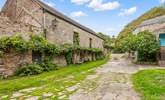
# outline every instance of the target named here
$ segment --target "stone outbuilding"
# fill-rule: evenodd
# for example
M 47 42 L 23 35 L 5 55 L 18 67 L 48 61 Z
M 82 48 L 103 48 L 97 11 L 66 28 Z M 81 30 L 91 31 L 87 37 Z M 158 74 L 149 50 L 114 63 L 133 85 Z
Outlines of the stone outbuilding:
M 135 29 L 134 34 L 136 34 L 142 31 L 143 31 L 147 30 L 151 32 L 155 35 L 157 39 L 160 43 L 160 53 L 158 58 L 159 60 L 159 65 L 161 66 L 165 66 L 165 15 L 163 16 L 158 17 L 148 20 L 147 20 L 143 22 L 142 23 L 142 24 L 138 26 L 136 30 Z
M 4 6 L 1 11 L 0 24 L 0 37 L 4 35 L 13 35 L 16 33 L 23 33 L 23 37 L 28 38 L 29 31 L 30 32 L 38 35 L 42 35 L 51 43 L 60 45 L 67 44 L 74 44 L 75 35 L 79 37 L 79 45 L 80 47 L 91 48 L 97 48 L 103 51 L 104 50 L 103 43 L 104 40 L 100 37 L 92 30 L 82 25 L 61 13 L 39 0 L 6 0 L 6 2 Z M 11 53 L 8 62 L 10 62 L 10 59 L 12 64 L 7 65 L 5 65 L 7 62 L 0 61 L 4 63 L 5 63 L 1 69 L 6 70 L 12 70 L 11 74 L 15 68 L 19 66 L 18 62 L 24 61 L 29 63 L 41 58 L 36 58 L 42 56 L 36 52 L 29 52 L 26 56 L 21 54 L 22 56 L 15 54 Z M 84 51 L 80 52 L 74 54 L 73 64 L 74 63 L 80 63 L 91 60 L 96 58 L 97 55 L 94 54 L 89 52 Z M 54 58 L 54 63 L 63 66 L 67 65 L 67 63 L 64 55 L 59 55 L 61 56 Z M 17 60 L 13 62 L 14 59 L 18 59 Z

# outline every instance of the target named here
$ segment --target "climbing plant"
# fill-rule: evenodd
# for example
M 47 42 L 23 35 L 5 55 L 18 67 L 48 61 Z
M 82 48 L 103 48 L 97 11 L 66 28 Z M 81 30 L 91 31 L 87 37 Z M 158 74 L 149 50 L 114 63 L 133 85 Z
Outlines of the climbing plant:
M 0 39 L 0 49 L 3 51 L 8 51 L 12 48 L 19 52 L 23 52 L 28 50 L 29 49 L 28 46 L 29 45 L 27 41 L 26 41 L 19 35 L 15 35 L 10 37 L 9 36 L 5 36 Z
M 73 40 L 74 45 L 79 46 L 80 44 L 80 42 L 79 33 L 75 32 L 74 31 Z
M 62 54 L 65 54 L 66 59 L 68 64 L 72 64 L 73 59 L 73 55 L 74 51 L 87 51 L 95 53 L 102 53 L 102 50 L 97 48 L 93 48 L 81 47 L 79 45 L 79 36 L 76 32 L 76 36 L 75 42 L 76 43 L 72 44 L 57 45 L 49 43 L 48 40 L 41 36 L 35 35 L 30 35 L 30 39 L 29 40 L 23 39 L 21 35 L 17 34 L 13 36 L 5 36 L 0 39 L 0 49 L 2 53 L 0 54 L 3 54 L 3 52 L 6 52 L 12 49 L 16 50 L 16 52 L 25 52 L 29 50 L 36 51 L 41 53 L 44 54 L 44 59 L 43 59 L 45 62 L 50 61 L 52 60 L 54 56 Z

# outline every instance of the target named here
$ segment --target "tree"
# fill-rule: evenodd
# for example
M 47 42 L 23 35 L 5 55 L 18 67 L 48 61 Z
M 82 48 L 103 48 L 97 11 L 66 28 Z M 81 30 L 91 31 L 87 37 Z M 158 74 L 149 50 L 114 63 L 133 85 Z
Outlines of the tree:
M 137 42 L 137 38 L 136 35 L 131 34 L 129 35 L 121 41 L 121 45 L 124 52 L 128 52 L 131 53 L 131 51 L 136 51 L 137 47 L 136 42 Z
M 102 38 L 104 39 L 104 47 L 109 48 L 113 48 L 113 42 L 115 39 L 110 37 L 110 36 L 104 34 L 100 32 L 97 34 Z

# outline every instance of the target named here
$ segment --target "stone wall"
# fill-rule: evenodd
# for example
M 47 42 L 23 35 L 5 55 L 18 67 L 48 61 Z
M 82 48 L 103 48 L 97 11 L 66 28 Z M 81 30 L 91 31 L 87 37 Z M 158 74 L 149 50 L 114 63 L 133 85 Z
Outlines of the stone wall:
M 15 0 L 11 0 L 13 1 L 8 0 L 9 4 L 5 6 L 3 10 L 2 8 L 3 13 L 9 17 L 11 19 L 17 22 L 25 23 L 26 24 L 36 27 L 42 31 L 43 34 L 43 30 L 46 29 L 47 33 L 47 35 L 46 35 L 49 41 L 53 43 L 58 44 L 73 43 L 73 36 L 74 32 L 75 32 L 79 33 L 80 37 L 80 46 L 85 47 L 89 47 L 90 43 L 90 37 L 92 40 L 92 47 L 94 48 L 98 48 L 103 49 L 103 40 L 97 36 L 72 24 L 73 23 L 68 22 L 65 20 L 55 15 L 50 13 L 49 11 L 43 10 L 43 8 L 38 4 L 32 0 L 17 0 L 18 1 L 14 3 L 17 5 L 12 4 L 12 1 L 14 2 Z M 7 7 L 10 6 L 15 6 L 17 11 L 13 10 L 15 12 L 15 16 L 10 16 L 13 15 L 12 9 L 6 9 L 9 8 L 15 8 L 13 7 Z M 18 17 L 15 17 L 16 16 Z
M 136 34 L 142 31 L 149 30 L 147 31 L 154 32 L 152 33 L 158 37 L 160 36 L 158 35 L 164 31 L 161 30 L 165 29 L 165 23 L 160 23 L 162 24 L 153 24 L 151 25 L 138 27 L 134 32 Z
M 58 56 L 53 59 L 53 63 L 58 65 L 59 66 L 63 66 L 61 67 L 67 66 L 67 62 L 64 55 L 60 55 Z
M 9 50 L 11 51 L 5 53 L 1 59 L 2 63 L 1 64 L 1 69 L 0 67 L 1 71 L 3 69 L 4 70 L 3 74 L 6 75 L 13 75 L 17 68 L 27 63 L 32 63 L 32 53 L 30 51 L 25 53 L 17 53 L 17 52 L 13 50 Z M 1 73 L 3 72 L 0 72 L 0 74 Z
M 52 15 L 48 13 L 46 13 L 46 23 L 47 29 L 48 33 L 47 31 L 47 37 L 49 41 L 50 39 L 50 42 L 60 44 L 71 43 L 72 45 L 73 41 L 73 36 L 74 32 L 75 32 L 79 33 L 80 41 L 80 46 L 83 47 L 89 47 L 90 45 L 90 37 L 92 40 L 92 47 L 94 48 L 98 48 L 103 49 L 103 40 L 98 37 L 79 28 L 67 22 Z M 53 20 L 56 20 L 57 26 L 52 26 Z
M 80 28 L 65 20 L 43 9 L 43 7 L 37 3 L 32 0 L 7 0 L 7 4 L 3 7 L 0 18 L 0 37 L 7 35 L 11 36 L 17 33 L 21 33 L 22 36 L 26 39 L 28 39 L 30 34 L 34 33 L 38 35 L 43 35 L 43 33 L 47 33 L 45 35 L 49 42 L 56 44 L 60 44 L 59 45 L 67 43 L 73 44 L 73 36 L 74 32 L 75 32 L 79 33 L 80 41 L 80 46 L 83 47 L 90 47 L 90 39 L 92 39 L 92 47 L 95 48 L 99 48 L 103 50 L 103 40 L 96 35 L 93 34 L 85 30 Z M 6 58 L 3 58 L 4 62 L 3 69 L 7 70 L 8 71 L 14 72 L 16 68 L 20 66 L 22 61 L 25 62 L 31 63 L 32 61 L 32 54 L 30 53 L 22 54 L 18 54 L 14 52 L 8 52 L 4 57 Z M 96 55 L 92 53 L 88 52 L 81 54 L 79 53 L 81 52 L 77 52 L 72 56 L 74 56 L 73 63 L 81 63 L 88 60 L 90 61 L 96 59 Z M 63 66 L 67 65 L 65 57 L 62 55 L 57 57 L 55 57 L 53 62 L 59 65 Z

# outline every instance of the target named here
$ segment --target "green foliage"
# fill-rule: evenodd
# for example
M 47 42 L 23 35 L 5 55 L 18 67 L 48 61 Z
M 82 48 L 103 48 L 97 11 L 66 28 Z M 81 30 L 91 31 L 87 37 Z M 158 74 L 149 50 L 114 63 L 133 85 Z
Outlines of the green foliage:
M 73 64 L 73 51 L 70 51 L 66 53 L 65 56 L 66 60 L 68 65 Z
M 158 51 L 159 53 L 159 47 L 160 49 L 159 43 L 156 39 L 156 38 L 152 33 L 147 31 L 142 31 L 144 32 L 141 32 L 137 35 L 133 35 L 131 34 L 126 37 L 127 38 L 122 39 L 122 42 L 121 40 L 119 45 L 118 43 L 119 49 L 120 47 L 121 52 L 128 52 L 130 53 L 132 51 L 138 51 L 138 61 L 141 62 L 154 62 L 158 59 L 156 59 L 157 57 Z
M 52 63 L 51 61 L 45 61 L 39 65 L 41 66 L 39 67 L 43 68 L 43 71 L 49 71 L 56 70 L 57 69 L 57 65 Z
M 35 35 L 33 36 L 32 36 L 29 42 L 29 48 L 34 51 L 39 51 L 44 54 L 45 53 L 47 55 L 52 55 L 53 56 L 60 53 L 60 48 L 57 46 L 48 42 L 44 37 Z
M 142 96 L 142 100 L 164 100 L 165 90 L 165 70 L 163 69 L 152 69 L 150 70 L 144 70 L 140 71 L 135 74 L 134 74 L 132 78 L 135 89 L 140 92 L 141 96 Z
M 5 52 L 1 50 L 0 53 L 0 57 L 3 57 L 4 53 Z
M 32 35 L 30 38 L 30 40 L 26 41 L 24 41 L 26 40 L 22 38 L 21 35 L 17 34 L 13 36 L 5 36 L 0 39 L 0 48 L 2 52 L 0 53 L 3 54 L 3 52 L 9 52 L 11 48 L 12 49 L 13 49 L 17 51 L 18 52 L 25 52 L 29 50 L 37 51 L 45 55 L 45 57 L 43 58 L 51 60 L 54 56 L 59 54 L 60 53 L 61 53 L 60 47 L 55 45 L 48 42 L 44 37 L 36 35 Z
M 79 46 L 80 44 L 80 40 L 79 33 L 75 32 L 74 31 L 73 40 L 74 45 Z
M 157 41 L 155 36 L 151 33 L 147 31 L 143 31 L 145 32 L 140 32 L 137 36 L 137 45 L 138 57 L 138 61 L 142 61 L 151 62 L 156 61 L 156 57 L 159 51 L 160 45 L 159 47 L 159 42 Z
M 131 34 L 132 34 L 133 31 L 144 21 L 157 17 L 164 15 L 165 15 L 165 11 L 164 7 L 156 7 L 154 8 L 153 8 L 138 18 L 130 23 L 126 26 L 125 27 L 119 34 L 116 40 L 115 41 L 115 48 L 117 52 L 120 51 L 118 52 L 123 52 L 119 49 L 121 49 L 120 46 L 121 43 L 119 42 L 121 42 L 123 38 L 125 38 Z
M 56 70 L 57 69 L 57 65 L 52 63 L 51 61 L 44 61 L 43 63 L 39 64 L 34 63 L 32 64 L 28 64 L 24 65 L 17 69 L 16 74 L 16 75 L 21 76 L 27 76 L 36 75 L 41 73 L 45 71 L 49 71 Z
M 86 51 L 96 53 L 98 53 L 101 54 L 99 53 L 103 54 L 102 50 L 97 48 L 90 48 L 82 47 L 75 45 L 69 44 L 65 44 L 61 46 L 62 50 L 65 55 L 66 60 L 68 65 L 73 63 L 73 56 L 74 52 L 79 51 Z
M 39 66 L 34 64 L 34 67 L 31 66 L 33 65 L 26 65 L 17 70 L 17 74 L 21 76 L 30 75 L 38 74 L 42 72 L 43 71 L 49 71 L 55 69 L 56 69 L 56 65 L 52 64 L 51 62 L 54 56 L 55 57 L 56 55 L 63 54 L 61 53 L 65 54 L 66 59 L 68 64 L 72 64 L 73 56 L 74 51 L 80 50 L 93 52 L 95 53 L 99 53 L 103 52 L 99 49 L 95 48 L 83 48 L 78 45 L 80 44 L 73 45 L 69 44 L 65 44 L 61 46 L 59 46 L 49 43 L 44 37 L 36 35 L 32 35 L 28 41 L 24 41 L 26 40 L 22 38 L 21 35 L 16 35 L 12 36 L 6 36 L 1 38 L 0 41 L 0 47 L 1 51 L 6 52 L 10 50 L 10 49 L 14 49 L 19 52 L 25 52 L 29 50 L 34 51 L 36 51 L 42 53 L 44 57 L 43 63 Z M 75 40 L 78 42 L 79 39 L 77 39 Z M 79 38 L 79 36 L 75 36 L 78 38 Z M 38 68 L 38 72 L 37 70 Z M 26 67 L 28 68 L 25 68 Z
M 104 39 L 104 47 L 107 48 L 113 48 L 114 46 L 113 47 L 115 38 L 111 38 L 111 37 L 100 32 L 97 34 L 102 38 Z
M 14 36 L 10 36 L 12 37 L 6 36 L 5 36 L 0 39 L 0 49 L 4 51 L 8 51 L 12 48 L 19 52 L 23 52 L 28 50 L 29 49 L 28 46 L 28 42 L 23 39 L 20 35 L 16 35 Z
M 131 34 L 129 35 L 120 42 L 121 43 L 120 46 L 121 44 L 121 49 L 123 52 L 127 52 L 136 51 L 137 47 L 136 43 L 137 45 L 136 41 L 137 43 L 137 37 L 134 35 Z
M 18 69 L 17 68 L 16 75 L 21 76 L 25 76 L 36 75 L 42 73 L 44 69 L 41 67 L 39 66 L 41 65 L 35 64 L 27 64 L 23 66 Z
M 37 87 L 45 87 L 40 90 L 34 91 L 33 92 L 34 94 L 31 93 L 32 96 L 36 96 L 37 93 L 42 93 L 37 95 L 41 95 L 45 92 L 48 91 L 55 94 L 59 94 L 57 93 L 64 90 L 64 88 L 70 87 L 75 85 L 86 78 L 87 75 L 92 74 L 91 71 L 93 72 L 93 70 L 89 71 L 89 70 L 100 66 L 101 65 L 106 63 L 109 59 L 108 58 L 100 60 L 99 60 L 91 62 L 84 63 L 80 65 L 71 65 L 61 69 L 45 73 L 33 76 L 21 77 L 17 77 L 9 79 L 4 80 L 0 80 L 0 94 L 7 95 L 12 94 L 13 92 L 21 90 L 26 88 Z M 69 77 L 67 77 L 71 75 L 75 78 L 69 78 Z M 84 72 L 86 73 L 81 73 Z M 57 90 L 58 88 L 58 92 Z

